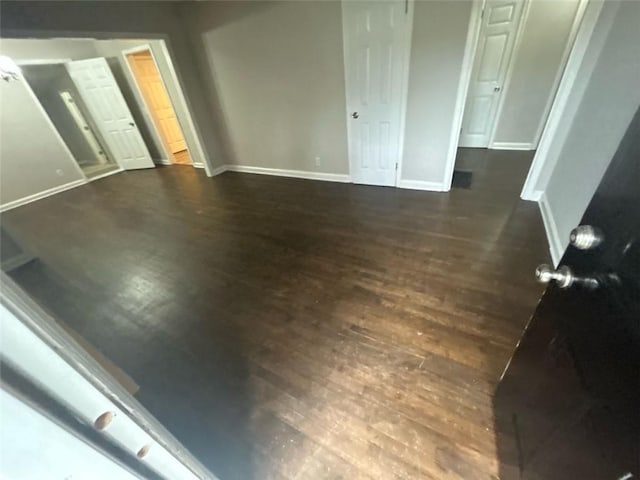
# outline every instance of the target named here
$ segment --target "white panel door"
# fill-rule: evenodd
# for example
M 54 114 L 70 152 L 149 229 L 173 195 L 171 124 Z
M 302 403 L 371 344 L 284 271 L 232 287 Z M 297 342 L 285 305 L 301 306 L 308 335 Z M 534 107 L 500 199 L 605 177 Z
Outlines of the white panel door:
M 349 155 L 351 177 L 354 183 L 390 186 L 396 185 L 396 170 L 402 150 L 407 81 L 407 66 L 409 55 L 413 2 L 399 1 L 348 1 L 343 1 L 343 22 Z
M 494 125 L 498 103 L 502 90 L 507 69 L 512 56 L 513 47 L 521 16 L 523 4 L 523 0 L 487 0 L 483 14 L 479 40 L 466 102 L 459 143 L 459 147 L 475 147 L 484 148 L 488 146 Z
M 103 57 L 70 62 L 65 65 L 98 129 L 109 149 L 115 161 L 124 169 L 138 169 L 155 167 L 148 150 L 137 127 L 134 122 L 130 111 L 106 61 Z

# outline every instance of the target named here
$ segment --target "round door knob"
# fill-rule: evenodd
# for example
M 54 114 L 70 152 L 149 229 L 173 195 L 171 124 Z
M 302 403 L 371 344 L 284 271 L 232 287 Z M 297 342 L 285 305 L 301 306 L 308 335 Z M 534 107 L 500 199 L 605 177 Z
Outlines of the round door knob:
M 547 284 L 552 281 L 555 281 L 559 288 L 568 288 L 574 283 L 575 278 L 570 268 L 566 266 L 562 266 L 555 270 L 550 266 L 545 264 L 542 264 L 536 268 L 535 275 L 538 282 Z
M 353 112 L 352 115 L 353 118 L 355 119 L 359 118 L 359 113 L 357 112 Z
M 570 244 L 576 248 L 582 250 L 589 250 L 598 247 L 604 240 L 604 236 L 601 230 L 596 227 L 588 225 L 582 225 L 573 229 L 570 233 Z

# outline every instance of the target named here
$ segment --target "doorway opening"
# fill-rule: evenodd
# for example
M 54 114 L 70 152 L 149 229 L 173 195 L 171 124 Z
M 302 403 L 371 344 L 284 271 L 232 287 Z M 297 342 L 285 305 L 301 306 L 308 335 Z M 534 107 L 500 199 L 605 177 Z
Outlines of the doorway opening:
M 572 49 L 587 4 L 586 0 L 571 0 L 558 5 L 547 2 L 535 2 L 531 0 L 485 0 L 471 20 L 467 46 L 467 59 L 463 67 L 461 83 L 467 79 L 466 94 L 460 103 L 460 129 L 456 146 L 449 159 L 448 180 L 453 188 L 475 188 L 476 182 L 488 171 L 487 164 L 506 162 L 520 162 L 525 176 L 519 175 L 515 191 L 521 188 L 531 164 Z
M 128 50 L 122 52 L 135 84 L 143 100 L 157 134 L 161 140 L 166 159 L 172 164 L 193 165 L 192 159 L 166 85 L 163 79 L 152 52 L 150 46 L 146 45 L 141 47 Z

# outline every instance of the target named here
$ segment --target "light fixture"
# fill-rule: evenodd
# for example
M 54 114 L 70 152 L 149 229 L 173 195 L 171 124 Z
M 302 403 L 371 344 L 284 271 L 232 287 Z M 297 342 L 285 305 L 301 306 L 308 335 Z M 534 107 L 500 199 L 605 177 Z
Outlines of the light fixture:
M 0 78 L 6 81 L 15 80 L 19 78 L 20 69 L 16 63 L 10 57 L 6 56 L 0 55 Z

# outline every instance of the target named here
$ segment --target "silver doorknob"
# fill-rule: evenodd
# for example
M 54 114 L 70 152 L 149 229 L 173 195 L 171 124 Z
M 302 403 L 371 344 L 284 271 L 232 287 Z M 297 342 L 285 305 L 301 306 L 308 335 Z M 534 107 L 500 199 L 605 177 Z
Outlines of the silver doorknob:
M 537 267 L 535 272 L 536 278 L 540 283 L 548 283 L 552 280 L 556 282 L 559 288 L 568 288 L 574 283 L 575 278 L 570 268 L 566 266 L 562 266 L 555 270 L 550 266 L 545 264 L 542 264 Z
M 570 234 L 570 244 L 581 250 L 588 250 L 593 249 L 600 245 L 604 240 L 604 235 L 599 228 L 588 225 L 582 225 L 573 229 Z
M 135 127 L 135 123 L 133 122 L 129 122 L 129 125 L 133 127 L 134 125 Z
M 359 118 L 359 113 L 357 112 L 353 112 L 352 115 L 353 118 L 355 119 Z
M 499 92 L 501 89 L 501 87 L 499 86 L 495 86 L 494 88 L 494 92 Z

